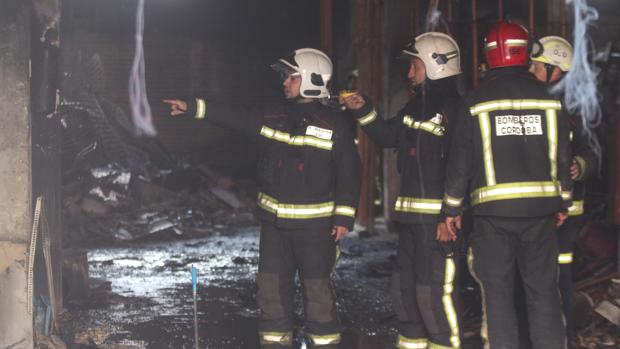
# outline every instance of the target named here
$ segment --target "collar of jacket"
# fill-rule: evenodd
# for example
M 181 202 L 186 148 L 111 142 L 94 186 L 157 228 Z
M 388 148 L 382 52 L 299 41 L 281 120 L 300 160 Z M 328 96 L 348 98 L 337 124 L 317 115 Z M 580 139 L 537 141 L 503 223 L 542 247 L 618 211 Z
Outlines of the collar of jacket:
M 516 67 L 504 67 L 496 68 L 489 70 L 484 78 L 484 81 L 495 79 L 500 77 L 511 76 L 517 76 L 515 75 L 523 76 L 535 79 L 535 78 L 528 70 L 528 66 L 520 66 Z

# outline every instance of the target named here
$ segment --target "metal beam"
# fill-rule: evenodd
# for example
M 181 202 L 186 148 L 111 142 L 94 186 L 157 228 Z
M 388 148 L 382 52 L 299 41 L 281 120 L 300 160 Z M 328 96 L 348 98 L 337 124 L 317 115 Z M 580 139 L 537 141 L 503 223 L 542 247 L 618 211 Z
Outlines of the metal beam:
M 478 85 L 479 75 L 478 64 L 479 66 L 478 49 L 478 36 L 477 13 L 477 0 L 471 0 L 471 29 L 472 51 L 472 84 L 474 87 Z
M 332 0 L 321 0 L 320 5 L 320 9 L 321 17 L 320 15 L 321 24 L 320 22 L 321 28 L 320 37 L 322 50 L 329 56 L 332 57 L 334 49 L 333 48 L 333 4 Z
M 359 69 L 359 90 L 364 94 L 370 97 L 377 106 L 381 104 L 382 96 L 382 89 L 383 45 L 382 41 L 383 27 L 383 0 L 354 0 L 354 6 L 357 38 L 354 40 L 357 44 L 356 50 L 357 56 L 357 65 Z M 358 130 L 358 146 L 363 166 L 361 195 L 358 211 L 358 219 L 360 224 L 372 231 L 375 211 L 374 202 L 377 194 L 376 185 L 376 178 L 378 174 L 378 151 L 376 146 L 365 133 Z

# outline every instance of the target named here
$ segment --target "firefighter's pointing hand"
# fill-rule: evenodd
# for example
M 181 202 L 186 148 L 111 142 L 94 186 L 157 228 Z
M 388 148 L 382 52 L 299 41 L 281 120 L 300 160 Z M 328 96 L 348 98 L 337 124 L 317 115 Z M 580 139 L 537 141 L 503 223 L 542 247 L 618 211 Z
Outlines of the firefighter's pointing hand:
M 187 110 L 187 104 L 185 101 L 177 99 L 164 99 L 162 101 L 170 106 L 170 115 L 172 116 L 176 116 L 184 114 Z

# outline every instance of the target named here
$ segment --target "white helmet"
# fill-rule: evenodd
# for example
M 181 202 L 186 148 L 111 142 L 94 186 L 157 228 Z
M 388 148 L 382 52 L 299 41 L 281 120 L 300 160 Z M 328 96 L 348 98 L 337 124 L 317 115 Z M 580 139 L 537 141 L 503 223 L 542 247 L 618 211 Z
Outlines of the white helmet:
M 572 66 L 573 54 L 573 49 L 570 43 L 562 37 L 556 36 L 546 36 L 534 42 L 531 55 L 531 60 L 534 61 L 556 66 L 564 72 L 568 72 Z
M 432 80 L 436 80 L 460 74 L 461 73 L 460 60 L 460 51 L 457 42 L 446 34 L 438 32 L 428 32 L 415 37 L 414 41 L 407 46 L 402 52 L 406 55 L 417 57 L 423 61 L 426 71 L 426 76 Z
M 301 76 L 300 95 L 305 98 L 325 98 L 329 96 L 329 92 L 327 88 L 327 82 L 331 79 L 333 66 L 329 57 L 324 53 L 318 50 L 310 48 L 304 48 L 293 51 L 294 52 L 280 59 L 270 67 L 276 70 L 289 74 L 293 74 Z

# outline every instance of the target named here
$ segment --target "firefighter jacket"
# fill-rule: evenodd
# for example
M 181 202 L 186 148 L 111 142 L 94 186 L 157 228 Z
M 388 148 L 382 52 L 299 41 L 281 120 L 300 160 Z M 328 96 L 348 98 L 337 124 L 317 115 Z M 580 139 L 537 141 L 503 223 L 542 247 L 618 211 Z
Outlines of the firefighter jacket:
M 329 227 L 337 225 L 352 229 L 359 197 L 361 177 L 361 163 L 354 143 L 353 128 L 342 114 L 317 102 L 301 104 L 290 103 L 254 109 L 207 101 L 198 98 L 189 101 L 187 114 L 199 119 L 205 119 L 217 125 L 239 131 L 247 137 L 256 140 L 259 146 L 259 159 L 257 167 L 257 180 L 259 191 L 257 202 L 257 218 L 283 228 L 298 228 Z
M 595 175 L 598 170 L 599 162 L 597 157 L 588 142 L 586 134 L 584 133 L 581 119 L 579 117 L 569 116 L 570 132 L 569 137 L 572 150 L 572 160 L 577 163 L 580 168 L 580 175 L 574 180 L 573 197 L 573 205 L 568 210 L 569 217 L 581 216 L 584 212 L 584 203 L 586 187 L 585 181 Z
M 381 117 L 367 99 L 364 108 L 351 111 L 364 131 L 381 148 L 395 148 L 397 153 L 397 168 L 400 175 L 400 189 L 394 206 L 395 220 L 403 223 L 414 224 L 433 224 L 437 222 L 441 208 L 444 186 L 444 179 L 449 121 L 455 112 L 459 96 L 453 79 L 449 78 L 433 81 L 428 79 L 415 93 L 404 108 L 394 117 L 386 120 Z
M 459 112 L 446 173 L 446 191 L 442 210 L 449 216 L 459 215 L 468 187 L 474 215 L 483 216 L 518 217 L 539 217 L 566 210 L 571 206 L 572 184 L 569 172 L 570 156 L 568 119 L 560 102 L 549 94 L 545 85 L 537 81 L 525 68 L 508 67 L 490 70 L 483 82 L 465 100 Z

